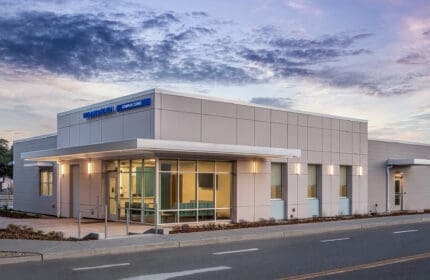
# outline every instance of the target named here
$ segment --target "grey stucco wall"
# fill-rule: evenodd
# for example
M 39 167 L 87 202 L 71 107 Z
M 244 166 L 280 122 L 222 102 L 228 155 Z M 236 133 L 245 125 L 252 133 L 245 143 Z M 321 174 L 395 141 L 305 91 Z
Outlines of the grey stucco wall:
M 21 153 L 26 152 L 33 151 L 56 148 L 57 142 L 57 136 L 49 136 L 30 140 L 14 142 L 14 171 L 14 209 L 19 210 L 45 214 L 56 215 L 57 169 L 56 165 L 54 162 L 53 187 L 53 196 L 40 196 L 39 189 L 39 167 L 24 167 L 24 160 L 21 159 Z M 26 162 L 27 163 L 35 163 L 33 162 Z
M 151 105 L 121 112 L 115 112 L 110 114 L 89 119 L 83 118 L 83 113 L 107 107 L 147 98 L 153 98 L 153 93 L 146 92 L 130 95 L 124 97 L 95 104 L 67 112 L 58 114 L 57 119 L 58 136 L 57 143 L 59 148 L 66 147 L 94 144 L 138 138 L 154 138 L 154 100 L 152 99 Z
M 384 141 L 373 140 L 369 140 L 369 206 L 369 210 L 381 212 L 386 210 L 386 159 L 409 159 L 413 158 L 430 159 L 430 145 L 408 144 Z M 393 167 L 390 171 L 390 210 L 401 210 L 394 205 L 394 176 L 397 171 L 403 173 L 404 185 L 404 210 L 412 210 L 430 208 L 430 166 L 418 166 L 408 167 Z

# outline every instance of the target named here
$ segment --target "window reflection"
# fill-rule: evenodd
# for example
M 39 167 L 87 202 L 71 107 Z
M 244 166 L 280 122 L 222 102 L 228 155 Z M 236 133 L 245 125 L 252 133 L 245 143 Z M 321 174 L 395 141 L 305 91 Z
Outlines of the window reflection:
M 231 219 L 231 198 L 233 186 L 233 162 L 228 162 L 177 160 L 160 160 L 160 182 L 159 186 L 160 196 L 160 219 L 161 223 L 192 222 Z

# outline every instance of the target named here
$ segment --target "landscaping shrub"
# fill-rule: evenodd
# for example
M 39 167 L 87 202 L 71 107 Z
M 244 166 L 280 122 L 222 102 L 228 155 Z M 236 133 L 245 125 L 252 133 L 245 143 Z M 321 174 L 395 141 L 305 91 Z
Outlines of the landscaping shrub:
M 319 217 L 314 217 L 302 219 L 278 220 L 272 219 L 261 219 L 255 222 L 249 222 L 241 219 L 238 223 L 225 223 L 219 224 L 211 223 L 199 225 L 195 225 L 191 226 L 187 224 L 178 225 L 173 227 L 169 234 L 182 233 L 197 232 L 219 230 L 247 228 L 270 226 L 282 225 L 323 222 L 344 220 L 369 218 L 385 216 L 393 216 L 406 215 L 421 214 L 417 211 L 397 211 L 399 212 L 385 213 L 371 213 L 363 215 L 356 214 L 345 216 Z M 430 209 L 425 209 L 423 213 L 430 213 Z
M 79 239 L 73 238 L 66 238 L 63 232 L 58 232 L 52 231 L 48 233 L 44 233 L 44 232 L 40 230 L 36 231 L 31 227 L 25 225 L 21 225 L 9 224 L 6 229 L 0 229 L 0 239 L 21 239 L 44 240 L 68 241 L 76 241 Z

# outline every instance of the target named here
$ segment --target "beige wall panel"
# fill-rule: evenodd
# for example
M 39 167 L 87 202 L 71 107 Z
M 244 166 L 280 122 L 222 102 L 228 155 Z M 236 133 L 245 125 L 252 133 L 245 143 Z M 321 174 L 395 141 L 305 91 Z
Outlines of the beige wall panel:
M 161 113 L 161 139 L 172 140 L 191 141 L 195 141 L 197 142 L 201 140 L 201 115 L 191 113 L 168 111 L 164 109 Z
M 237 119 L 237 144 L 240 145 L 254 145 L 255 132 L 254 129 L 254 120 Z
M 270 136 L 271 142 L 271 147 L 283 148 L 287 148 L 288 146 L 288 126 L 284 124 L 275 123 L 271 123 L 271 138 Z
M 254 141 L 256 146 L 266 146 L 266 147 L 270 146 L 270 123 L 267 122 L 255 121 L 255 141 Z
M 202 115 L 202 142 L 212 143 L 231 144 L 236 144 L 237 140 L 236 139 L 236 131 L 237 133 L 236 124 L 236 119 L 214 116 Z
M 236 105 L 231 103 L 222 102 L 207 100 L 202 100 L 202 113 L 204 114 L 221 116 L 235 118 L 236 116 Z

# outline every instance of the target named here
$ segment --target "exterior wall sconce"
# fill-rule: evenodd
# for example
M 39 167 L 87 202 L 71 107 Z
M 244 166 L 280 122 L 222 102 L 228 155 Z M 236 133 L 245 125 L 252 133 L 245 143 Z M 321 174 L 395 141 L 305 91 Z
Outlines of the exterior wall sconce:
M 358 166 L 357 170 L 357 174 L 358 176 L 362 176 L 363 174 L 363 167 L 362 166 Z
M 296 163 L 295 166 L 295 168 L 294 173 L 298 175 L 301 174 L 301 164 L 300 163 Z
M 328 168 L 328 175 L 332 176 L 333 174 L 334 176 L 334 166 L 333 165 L 329 165 Z
M 89 176 L 92 172 L 92 166 L 91 162 L 88 162 L 87 169 Z
M 60 174 L 63 175 L 65 174 L 65 168 L 64 164 L 61 164 L 60 167 Z
M 251 164 L 251 171 L 253 174 L 257 173 L 257 163 L 254 159 Z

